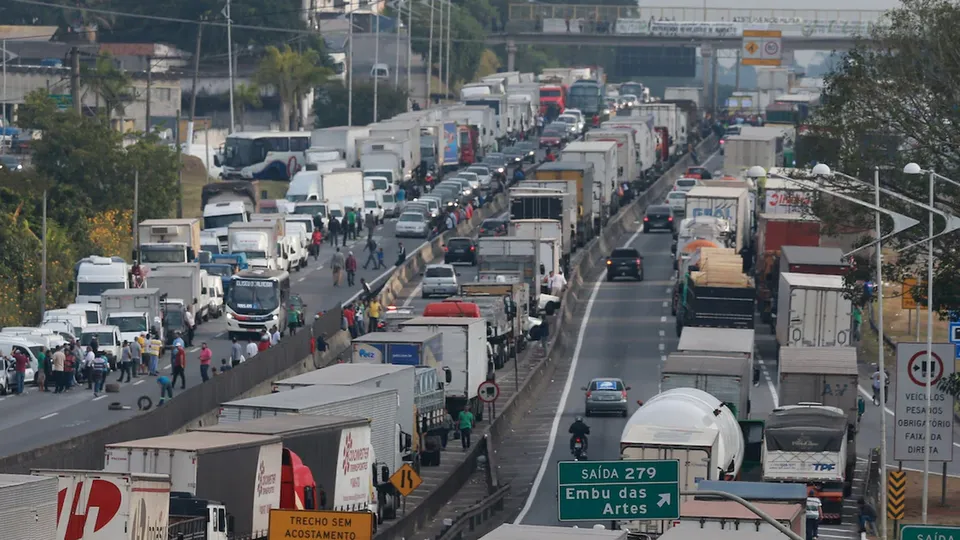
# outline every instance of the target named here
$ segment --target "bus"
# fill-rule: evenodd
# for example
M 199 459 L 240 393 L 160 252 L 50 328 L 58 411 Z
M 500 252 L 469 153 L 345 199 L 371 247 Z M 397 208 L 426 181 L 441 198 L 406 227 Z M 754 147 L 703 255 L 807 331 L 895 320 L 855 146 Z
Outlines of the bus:
M 782 95 L 778 97 L 767 107 L 765 123 L 798 126 L 805 124 L 820 102 L 819 94 L 799 93 Z
M 566 107 L 580 110 L 586 118 L 592 119 L 592 125 L 596 125 L 600 122 L 607 120 L 607 118 L 600 118 L 604 108 L 604 89 L 602 84 L 595 80 L 578 80 L 569 87 Z
M 295 132 L 239 132 L 228 135 L 221 154 L 215 155 L 215 164 L 222 168 L 221 179 L 266 180 L 280 180 L 289 181 L 295 173 L 301 169 L 306 162 L 305 152 L 311 145 L 311 136 L 309 132 L 299 131 Z
M 270 331 L 275 325 L 281 333 L 287 329 L 287 304 L 290 298 L 290 277 L 288 272 L 279 270 L 252 269 L 239 272 L 232 277 L 230 287 L 226 297 L 226 313 L 227 329 L 230 339 L 239 338 L 245 334 L 258 333 L 262 330 Z

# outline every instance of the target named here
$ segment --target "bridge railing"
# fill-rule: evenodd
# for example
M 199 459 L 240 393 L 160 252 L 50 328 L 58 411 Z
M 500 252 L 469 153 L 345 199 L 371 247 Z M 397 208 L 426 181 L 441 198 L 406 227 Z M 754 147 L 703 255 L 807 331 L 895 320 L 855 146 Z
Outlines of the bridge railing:
M 738 37 L 744 29 L 780 30 L 784 37 L 812 38 L 845 37 L 868 34 L 873 27 L 883 23 L 883 10 L 824 10 L 758 9 L 633 6 L 615 6 L 564 4 L 510 3 L 506 33 L 558 33 L 617 34 L 686 37 Z

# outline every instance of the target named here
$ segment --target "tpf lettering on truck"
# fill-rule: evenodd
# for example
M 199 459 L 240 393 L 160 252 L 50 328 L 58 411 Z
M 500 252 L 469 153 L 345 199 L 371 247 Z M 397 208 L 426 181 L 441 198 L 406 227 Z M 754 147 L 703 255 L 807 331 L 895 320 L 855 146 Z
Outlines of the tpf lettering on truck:
M 694 208 L 692 212 L 692 217 L 708 216 L 717 217 L 733 221 L 733 214 L 735 210 L 735 206 L 731 203 L 725 203 L 709 208 Z

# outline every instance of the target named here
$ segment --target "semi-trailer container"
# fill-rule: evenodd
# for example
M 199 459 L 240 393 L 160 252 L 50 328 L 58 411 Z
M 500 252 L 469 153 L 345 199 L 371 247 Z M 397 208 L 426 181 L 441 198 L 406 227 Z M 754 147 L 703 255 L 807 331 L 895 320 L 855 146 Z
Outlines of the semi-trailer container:
M 779 292 L 777 298 L 777 315 L 776 334 L 778 344 L 782 347 L 845 347 L 851 345 L 852 302 L 846 295 L 846 288 L 843 277 L 837 276 L 785 272 L 780 274 Z
M 64 518 L 64 531 L 58 531 L 58 522 L 60 518 L 58 511 L 58 478 L 47 475 L 41 477 L 17 474 L 0 474 L 0 537 L 16 540 L 70 540 L 89 537 L 77 535 L 65 536 L 67 522 Z M 74 502 L 75 506 L 67 511 L 75 509 L 80 515 L 68 514 L 67 518 L 72 522 L 84 522 L 85 514 L 82 506 Z M 118 536 L 113 537 L 122 540 L 131 536 Z M 94 529 L 94 523 L 90 523 L 90 529 Z M 111 516 L 109 524 L 114 521 Z
M 685 201 L 685 218 L 696 218 L 700 216 L 711 216 L 726 219 L 735 229 L 735 250 L 739 253 L 750 243 L 751 228 L 750 219 L 752 214 L 749 202 L 750 196 L 747 189 L 734 187 L 718 187 L 698 186 L 688 191 Z
M 777 388 L 780 405 L 797 405 L 801 403 L 819 403 L 846 411 L 849 426 L 857 430 L 859 425 L 858 400 L 859 376 L 857 366 L 857 347 L 781 347 L 779 353 Z
M 834 275 L 844 275 L 850 270 L 850 261 L 844 258 L 841 248 L 819 247 L 807 247 L 800 245 L 795 245 L 782 245 L 779 272 L 783 273 L 787 272 L 809 274 Z
M 680 388 L 694 388 L 705 391 L 725 403 L 739 420 L 747 420 L 750 412 L 750 386 L 754 347 L 754 329 L 727 329 L 696 327 L 685 327 L 682 332 L 677 352 L 669 354 L 661 370 L 660 392 Z
M 443 369 L 443 344 L 442 335 L 437 332 L 405 332 L 395 331 L 369 333 L 354 339 L 352 343 L 353 352 L 352 362 L 356 364 L 391 364 L 395 365 L 432 367 L 439 371 Z

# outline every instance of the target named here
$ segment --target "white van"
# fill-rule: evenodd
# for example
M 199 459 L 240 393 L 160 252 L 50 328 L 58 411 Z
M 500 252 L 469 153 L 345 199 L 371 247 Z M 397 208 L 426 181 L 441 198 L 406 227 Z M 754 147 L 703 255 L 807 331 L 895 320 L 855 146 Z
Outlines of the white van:
M 96 336 L 99 349 L 106 357 L 109 361 L 111 370 L 115 370 L 120 357 L 122 341 L 120 333 L 119 327 L 110 325 L 93 325 L 84 329 L 80 337 L 80 344 L 84 347 L 88 346 L 91 342 L 93 337 Z
M 45 326 L 47 322 L 54 321 L 58 321 L 65 322 L 71 325 L 73 335 L 78 337 L 84 328 L 90 325 L 85 314 L 73 312 L 69 312 L 65 309 L 58 309 L 45 312 L 41 326 Z
M 199 273 L 200 277 L 201 293 L 199 300 L 198 298 L 199 312 L 194 323 L 198 325 L 203 321 L 208 321 L 211 317 L 209 306 L 209 297 L 205 289 L 204 284 L 209 276 L 209 273 L 202 268 Z
M 87 322 L 90 324 L 102 324 L 101 309 L 99 304 L 91 303 L 75 303 L 67 305 L 66 309 L 68 312 L 77 313 L 83 313 L 86 317 Z
M 384 217 L 398 217 L 400 209 L 398 204 L 396 201 L 396 197 L 394 193 L 379 192 L 381 193 L 382 205 L 384 213 Z
M 302 242 L 302 238 L 300 234 L 289 234 L 282 237 L 280 241 L 282 256 L 286 258 L 286 268 L 287 272 L 298 271 L 306 266 L 307 260 L 307 252 Z
M 208 275 L 204 277 L 202 290 L 208 296 L 208 313 L 210 318 L 218 318 L 224 313 L 224 300 L 223 283 L 220 276 L 212 275 Z
M 60 335 L 66 341 L 71 341 L 75 340 L 77 333 L 76 329 L 72 322 L 57 318 L 52 319 L 46 319 L 41 324 L 39 328 L 42 330 L 50 330 Z
M 383 200 L 383 192 L 377 191 L 364 193 L 364 205 L 362 213 L 365 221 L 371 213 L 372 213 L 378 225 L 383 223 L 385 215 Z
M 24 381 L 28 383 L 34 382 L 39 363 L 35 351 L 39 350 L 42 346 L 35 342 L 25 339 L 21 336 L 5 334 L 0 333 L 0 355 L 7 355 L 12 357 L 13 353 L 20 352 L 26 355 L 29 360 Z
M 301 170 L 294 175 L 289 184 L 286 196 L 286 200 L 294 203 L 309 201 L 318 201 L 323 198 L 322 179 L 322 173 L 319 171 L 307 170 Z
M 59 332 L 45 328 L 19 327 L 5 327 L 0 332 L 0 334 L 18 336 L 28 341 L 35 342 L 51 350 L 63 344 L 67 341 Z

